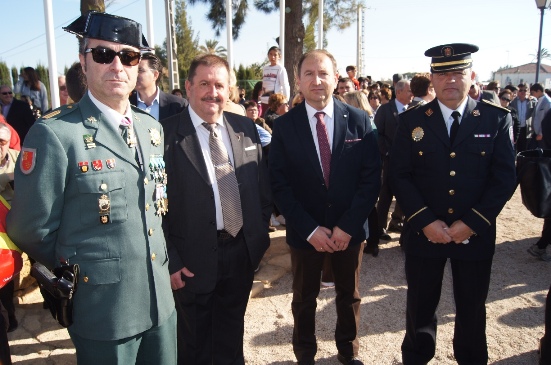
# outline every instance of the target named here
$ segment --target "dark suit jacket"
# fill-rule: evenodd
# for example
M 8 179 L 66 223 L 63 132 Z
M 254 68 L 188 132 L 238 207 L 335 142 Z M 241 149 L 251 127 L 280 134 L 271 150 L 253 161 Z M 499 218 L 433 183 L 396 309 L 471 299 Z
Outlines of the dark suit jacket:
M 280 117 L 274 127 L 270 151 L 269 165 L 274 201 L 286 220 L 286 229 L 287 243 L 296 248 L 314 249 L 307 241 L 308 236 L 320 225 L 331 229 L 337 226 L 352 236 L 349 245 L 356 245 L 365 240 L 366 234 L 364 224 L 377 199 L 380 186 L 381 164 L 374 133 L 367 113 L 342 103 L 334 98 L 334 130 L 329 187 L 325 185 L 322 170 L 316 150 L 304 102 Z
M 380 153 L 383 158 L 389 156 L 391 150 L 398 124 L 398 112 L 394 98 L 386 104 L 380 106 L 375 116 L 374 122 L 377 127 L 378 135 L 378 144 Z
M 516 187 L 514 148 L 511 141 L 511 118 L 506 109 L 469 98 L 454 144 L 450 145 L 448 132 L 437 100 L 410 110 L 400 115 L 400 123 L 395 139 L 390 162 L 390 179 L 392 188 L 406 217 L 406 222 L 403 234 L 406 253 L 423 257 L 447 257 L 471 260 L 481 260 L 491 258 L 495 249 L 496 218 Z M 436 244 L 429 242 L 422 229 L 438 218 L 449 225 L 460 219 L 476 233 L 467 244 Z
M 525 116 L 526 126 L 531 126 L 533 111 L 537 103 L 537 101 L 531 98 L 527 98 L 527 101 L 525 111 Z M 513 99 L 510 104 L 509 107 L 514 109 L 518 111 L 520 109 L 519 106 L 520 101 L 517 96 L 517 98 Z
M 34 124 L 35 120 L 33 113 L 28 104 L 22 101 L 13 98 L 13 101 L 6 118 L 7 122 L 16 130 L 22 143 L 31 126 Z
M 213 192 L 197 134 L 190 117 L 188 107 L 183 112 L 164 120 L 165 142 L 165 160 L 168 179 L 167 190 L 169 205 L 168 213 L 164 218 L 164 228 L 170 260 L 169 269 L 172 274 L 185 266 L 196 275 L 191 278 L 186 278 L 186 285 L 182 290 L 198 293 L 207 293 L 213 291 L 216 282 L 218 265 L 216 213 Z M 254 123 L 248 118 L 231 113 L 223 112 L 232 145 L 236 175 L 239 185 L 243 216 L 243 232 L 252 267 L 256 268 L 269 245 L 268 224 L 272 207 L 266 164 L 263 157 L 261 143 Z
M 184 108 L 188 106 L 188 100 L 171 94 L 166 93 L 160 90 L 159 99 L 159 121 L 163 121 L 165 119 L 169 117 L 177 114 L 181 112 Z M 133 91 L 130 96 L 130 101 L 132 105 L 137 106 L 137 92 Z

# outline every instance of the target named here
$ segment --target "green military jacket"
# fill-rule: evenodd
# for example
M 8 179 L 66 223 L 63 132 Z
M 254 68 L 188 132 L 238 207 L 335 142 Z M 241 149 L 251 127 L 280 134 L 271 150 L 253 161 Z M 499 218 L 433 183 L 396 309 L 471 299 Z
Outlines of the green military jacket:
M 69 330 L 84 338 L 99 340 L 111 340 L 129 337 L 161 324 L 172 314 L 174 307 L 168 270 L 168 259 L 157 201 L 163 189 L 163 137 L 161 125 L 148 114 L 132 106 L 134 127 L 143 159 L 143 171 L 136 160 L 135 150 L 129 147 L 112 124 L 108 122 L 86 94 L 78 104 L 64 106 L 51 112 L 33 126 L 26 137 L 15 171 L 15 195 L 7 221 L 8 234 L 17 245 L 35 259 L 49 267 L 54 267 L 62 260 L 80 264 L 81 273 L 74 301 L 74 322 Z

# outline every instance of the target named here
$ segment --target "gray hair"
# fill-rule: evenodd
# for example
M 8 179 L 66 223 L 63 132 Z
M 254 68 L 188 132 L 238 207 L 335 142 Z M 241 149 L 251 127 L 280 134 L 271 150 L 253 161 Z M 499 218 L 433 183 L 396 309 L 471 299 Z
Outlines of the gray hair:
M 395 85 L 395 89 L 396 91 L 406 89 L 404 88 L 410 84 L 409 80 L 407 80 L 401 79 L 403 80 L 399 80 Z
M 0 134 L 3 130 L 4 131 L 8 134 L 8 139 L 11 138 L 11 131 L 7 125 L 5 123 L 1 122 L 0 123 Z

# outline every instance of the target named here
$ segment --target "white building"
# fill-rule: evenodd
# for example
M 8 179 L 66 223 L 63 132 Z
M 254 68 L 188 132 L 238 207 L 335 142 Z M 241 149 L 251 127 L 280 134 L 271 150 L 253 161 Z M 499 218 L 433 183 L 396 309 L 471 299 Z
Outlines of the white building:
M 511 84 L 516 86 L 521 83 L 526 83 L 529 85 L 535 83 L 535 78 L 537 63 L 531 63 L 523 65 L 504 69 L 494 72 L 494 80 L 499 82 L 502 87 Z M 546 88 L 551 88 L 551 66 L 542 63 L 540 66 L 539 78 L 538 82 L 542 84 Z

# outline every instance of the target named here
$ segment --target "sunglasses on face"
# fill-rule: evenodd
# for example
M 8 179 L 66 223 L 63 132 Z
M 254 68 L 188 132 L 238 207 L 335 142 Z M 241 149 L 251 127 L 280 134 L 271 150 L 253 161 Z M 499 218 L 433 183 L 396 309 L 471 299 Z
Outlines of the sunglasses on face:
M 134 66 L 138 65 L 141 59 L 141 53 L 137 51 L 119 51 L 117 52 L 111 49 L 105 48 L 89 48 L 84 51 L 86 53 L 92 53 L 92 57 L 95 62 L 101 64 L 109 64 L 113 62 L 115 56 L 119 56 L 121 63 L 125 66 Z
M 5 95 L 11 95 L 14 93 L 11 91 L 7 92 L 3 92 L 0 94 Z
M 501 97 L 501 99 L 502 101 L 511 102 L 511 99 L 503 97 Z

